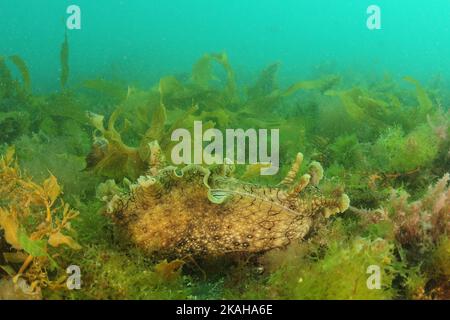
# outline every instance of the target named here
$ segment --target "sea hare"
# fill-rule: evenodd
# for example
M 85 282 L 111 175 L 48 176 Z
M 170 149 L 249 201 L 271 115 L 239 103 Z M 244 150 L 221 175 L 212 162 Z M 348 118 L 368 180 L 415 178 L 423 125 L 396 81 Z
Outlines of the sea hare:
M 256 253 L 284 247 L 293 242 L 303 239 L 317 222 L 333 214 L 345 211 L 349 205 L 349 198 L 341 190 L 336 190 L 326 197 L 317 186 L 323 175 L 323 170 L 319 163 L 313 162 L 309 168 L 309 173 L 297 178 L 303 156 L 299 153 L 286 178 L 275 187 L 266 187 L 246 183 L 232 177 L 231 166 L 227 165 L 215 168 L 207 168 L 197 165 L 192 165 L 179 169 L 175 167 L 152 167 L 147 175 L 141 176 L 135 184 L 128 183 L 129 190 L 125 191 L 117 187 L 112 180 L 99 187 L 99 195 L 107 202 L 106 211 L 134 244 L 149 254 L 159 254 L 177 257 L 190 256 L 219 256 L 231 253 Z

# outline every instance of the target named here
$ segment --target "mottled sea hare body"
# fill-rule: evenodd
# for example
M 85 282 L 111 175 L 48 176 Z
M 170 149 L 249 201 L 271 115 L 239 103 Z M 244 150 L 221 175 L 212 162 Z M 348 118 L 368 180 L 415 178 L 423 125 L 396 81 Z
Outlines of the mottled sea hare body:
M 219 173 L 200 166 L 188 166 L 180 170 L 174 167 L 163 168 L 153 175 L 141 176 L 136 183 L 129 186 L 129 191 L 117 191 L 108 199 L 107 212 L 133 242 L 146 253 L 182 257 L 187 255 L 198 256 L 219 256 L 236 252 L 256 253 L 284 247 L 293 242 L 304 238 L 316 222 L 335 213 L 345 211 L 349 205 L 349 198 L 341 191 L 336 191 L 330 196 L 324 196 L 314 184 L 320 181 L 323 171 L 318 163 L 311 164 L 310 173 L 303 176 L 294 184 L 303 157 L 300 153 L 287 177 L 276 187 L 265 187 L 246 183 L 231 177 L 223 171 Z

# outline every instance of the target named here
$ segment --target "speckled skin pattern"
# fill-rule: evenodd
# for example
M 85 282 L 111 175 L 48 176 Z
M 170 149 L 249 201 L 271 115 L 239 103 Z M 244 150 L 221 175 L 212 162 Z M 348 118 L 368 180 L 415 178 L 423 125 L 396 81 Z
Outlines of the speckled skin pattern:
M 309 182 L 315 180 L 318 184 L 318 178 L 305 173 L 295 185 L 294 181 L 303 158 L 300 153 L 291 170 L 284 180 L 277 187 L 264 187 L 243 182 L 223 173 L 219 174 L 200 166 L 188 166 L 180 170 L 173 167 L 167 167 L 160 170 L 152 170 L 153 174 L 140 177 L 136 183 L 129 186 L 129 190 L 114 195 L 107 204 L 108 213 L 135 245 L 149 254 L 156 253 L 180 257 L 188 255 L 195 256 L 218 256 L 237 252 L 256 253 L 284 247 L 293 242 L 303 239 L 317 221 L 322 220 L 335 213 L 345 211 L 349 205 L 348 197 L 342 192 L 334 193 L 330 196 L 323 196 L 319 188 Z M 313 175 L 318 170 L 310 170 Z

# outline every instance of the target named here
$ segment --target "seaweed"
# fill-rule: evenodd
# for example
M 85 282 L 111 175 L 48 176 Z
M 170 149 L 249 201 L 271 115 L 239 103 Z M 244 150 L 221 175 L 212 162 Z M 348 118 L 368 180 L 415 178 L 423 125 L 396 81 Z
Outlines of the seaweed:
M 439 146 L 439 142 L 437 136 L 433 134 L 432 129 L 427 125 L 423 125 L 406 135 L 400 128 L 389 128 L 375 143 L 373 147 L 373 154 L 377 156 L 374 160 L 378 161 L 378 167 L 382 167 L 386 173 L 397 174 L 402 174 L 420 169 L 429 165 L 435 160 L 438 154 Z
M 95 99 L 101 101 L 101 103 L 108 104 L 117 105 L 121 103 L 126 99 L 127 95 L 127 87 L 118 81 L 112 81 L 101 77 L 99 78 L 86 80 L 82 82 L 81 87 L 93 91 L 95 94 Z
M 62 246 L 75 250 L 80 250 L 80 246 L 69 234 L 73 232 L 69 223 L 79 214 L 60 198 L 62 190 L 58 183 L 56 178 L 52 175 L 41 184 L 36 183 L 22 173 L 14 157 L 15 149 L 10 147 L 0 161 L 0 178 L 1 184 L 0 193 L 2 201 L 0 208 L 0 227 L 4 233 L 4 238 L 11 248 L 8 252 L 2 252 L 8 265 L 3 267 L 16 285 L 19 281 L 25 281 L 30 294 L 35 294 L 43 288 L 48 287 L 52 289 L 57 289 L 62 287 L 65 277 L 60 271 L 57 277 L 51 280 L 47 270 L 60 269 L 56 260 Z M 15 265 L 21 266 L 15 269 Z
M 68 40 L 67 31 L 65 33 L 64 41 L 61 46 L 60 55 L 60 60 L 61 70 L 60 79 L 61 89 L 64 90 L 67 84 L 69 77 L 69 44 Z
M 329 92 L 330 95 L 336 95 L 339 97 L 347 112 L 353 119 L 359 122 L 366 122 L 370 125 L 377 128 L 385 128 L 387 124 L 386 122 L 389 118 L 390 114 L 390 110 L 385 102 L 371 98 L 359 88 L 353 88 L 353 89 L 346 91 L 336 93 L 334 92 Z
M 250 99 L 254 99 L 261 96 L 265 96 L 271 94 L 273 91 L 278 89 L 277 79 L 277 75 L 280 65 L 279 63 L 274 63 L 265 68 L 261 73 L 258 78 L 254 85 L 250 86 L 247 91 L 247 95 Z
M 14 64 L 17 67 L 21 74 L 23 82 L 24 91 L 27 93 L 31 93 L 31 80 L 29 72 L 26 64 L 24 60 L 18 55 L 14 55 L 9 57 L 9 58 Z
M 28 133 L 31 122 L 29 113 L 23 112 L 13 112 L 0 112 L 0 142 L 5 143 L 12 143 L 18 138 Z
M 45 180 L 49 171 L 56 175 L 60 184 L 64 187 L 65 193 L 65 198 L 80 198 L 84 199 L 89 198 L 89 194 L 93 194 L 94 189 L 99 177 L 93 176 L 85 170 L 86 166 L 86 162 L 84 158 L 89 149 L 89 145 L 85 145 L 89 140 L 88 134 L 80 135 L 80 131 L 75 131 L 73 137 L 69 136 L 64 136 L 58 137 L 41 135 L 24 136 L 17 140 L 15 145 L 20 164 L 33 179 L 37 182 L 41 182 Z M 83 150 L 83 143 L 85 146 Z
M 449 184 L 449 174 L 447 173 L 435 183 L 429 186 L 427 191 L 421 198 L 410 202 L 410 194 L 402 190 L 392 189 L 390 197 L 384 203 L 383 207 L 376 210 L 368 211 L 353 210 L 370 226 L 385 226 L 384 238 L 396 243 L 397 254 L 400 258 L 401 265 L 398 270 L 399 274 L 399 282 L 403 283 L 403 289 L 407 298 L 420 299 L 446 299 L 448 284 L 448 235 L 450 231 L 450 226 L 448 222 L 448 215 L 450 203 Z
M 12 95 L 14 88 L 13 83 L 13 79 L 10 71 L 6 64 L 5 58 L 1 56 L 0 57 L 0 98 L 4 99 L 9 97 Z
M 192 298 L 193 285 L 191 277 L 181 274 L 181 263 L 177 261 L 168 262 L 163 260 L 158 263 L 152 263 L 145 259 L 137 252 L 133 250 L 122 251 L 103 245 L 101 246 L 91 246 L 87 247 L 80 262 L 80 266 L 85 272 L 83 277 L 84 281 L 83 290 L 75 290 L 68 292 L 62 292 L 57 298 L 76 299 L 86 299 L 90 300 L 95 299 L 139 299 L 143 300 L 182 299 L 187 299 Z
M 112 178 L 122 179 L 126 177 L 133 179 L 138 177 L 141 173 L 145 171 L 147 167 L 145 160 L 141 158 L 138 148 L 128 146 L 123 142 L 120 134 L 115 128 L 115 122 L 120 113 L 120 108 L 111 115 L 108 125 L 105 129 L 103 121 L 105 117 L 91 113 L 87 113 L 92 124 L 98 131 L 101 136 L 94 136 L 94 142 L 92 150 L 87 159 L 88 169 L 93 168 L 97 174 Z
M 322 92 L 325 92 L 333 88 L 340 81 L 340 77 L 335 75 L 330 75 L 317 80 L 303 81 L 298 82 L 292 85 L 283 92 L 282 95 L 283 97 L 287 97 L 291 95 L 300 90 L 309 90 L 316 89 Z
M 448 215 L 450 208 L 450 186 L 449 188 L 450 175 L 447 173 L 433 185 L 429 186 L 426 194 L 420 199 L 411 203 L 408 202 L 409 195 L 405 192 L 393 191 L 390 199 L 388 208 L 390 216 L 395 225 L 395 233 L 397 241 L 403 246 L 422 246 L 422 249 L 435 245 L 440 241 L 441 237 L 448 235 L 450 232 L 450 225 L 448 222 Z M 422 252 L 422 250 L 417 250 L 414 252 Z
M 373 241 L 358 238 L 348 242 L 340 241 L 330 243 L 324 255 L 317 259 L 307 255 L 300 255 L 301 261 L 297 262 L 293 266 L 285 265 L 279 266 L 277 271 L 272 273 L 268 281 L 273 298 L 282 299 L 336 299 L 340 300 L 369 299 L 391 299 L 396 297 L 396 291 L 391 287 L 395 271 L 389 266 L 395 258 L 393 254 L 393 246 L 384 240 L 378 239 Z M 375 264 L 380 267 L 384 287 L 379 290 L 370 290 L 366 284 L 367 276 L 366 271 L 368 267 Z
M 423 116 L 425 116 L 431 112 L 433 108 L 433 104 L 431 100 L 426 92 L 417 80 L 409 76 L 405 76 L 404 80 L 414 85 L 416 89 L 416 91 L 417 99 L 419 103 L 419 114 Z
M 228 60 L 228 56 L 224 53 L 219 54 L 206 54 L 194 65 L 192 73 L 192 79 L 194 83 L 198 86 L 203 89 L 209 89 L 210 87 L 211 81 L 215 80 L 218 78 L 214 75 L 212 62 L 216 62 L 222 66 L 226 73 L 226 78 L 225 83 L 223 89 L 223 98 L 230 103 L 233 103 L 237 98 L 235 78 L 234 70 L 232 68 Z
M 193 130 L 193 121 L 192 114 L 198 110 L 198 106 L 194 105 L 189 109 L 175 117 L 172 124 L 167 123 L 167 111 L 164 104 L 160 102 L 153 111 L 151 119 L 141 137 L 137 140 L 136 147 L 130 146 L 123 141 L 122 137 L 122 133 L 117 130 L 115 126 L 118 118 L 124 113 L 124 105 L 119 106 L 112 114 L 109 119 L 106 129 L 103 123 L 105 117 L 89 112 L 88 111 L 87 115 L 93 127 L 96 128 L 98 135 L 94 135 L 94 141 L 91 153 L 87 156 L 88 168 L 94 169 L 94 171 L 103 176 L 120 180 L 126 177 L 133 180 L 144 174 L 149 167 L 150 163 L 152 147 L 157 143 L 158 147 L 161 146 L 163 153 L 167 153 L 169 159 L 171 147 L 176 143 L 170 139 L 171 132 L 177 128 L 184 127 L 191 131 Z M 206 122 L 203 128 L 211 128 L 214 124 L 210 122 Z
M 27 99 L 31 91 L 31 82 L 27 66 L 20 56 L 14 55 L 15 56 L 10 56 L 8 60 L 12 62 L 12 64 L 16 66 L 22 77 L 23 85 L 20 85 L 20 82 L 14 78 L 7 64 L 7 59 L 1 56 L 0 57 L 0 99 L 10 104 L 14 102 L 19 103 L 24 103 Z M 0 105 L 0 110 L 5 108 Z

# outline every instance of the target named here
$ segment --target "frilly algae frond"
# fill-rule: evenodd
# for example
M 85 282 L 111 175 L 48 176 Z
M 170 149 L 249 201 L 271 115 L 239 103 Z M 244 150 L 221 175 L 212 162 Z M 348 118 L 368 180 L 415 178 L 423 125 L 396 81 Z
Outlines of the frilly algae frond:
M 28 68 L 24 60 L 18 55 L 13 55 L 7 59 L 1 56 L 0 57 L 0 99 L 6 98 L 4 99 L 18 98 L 24 100 L 26 96 L 31 93 L 31 80 Z M 8 69 L 7 61 L 11 61 L 12 65 L 16 67 L 20 74 L 22 78 L 22 85 L 18 80 L 14 79 L 12 74 L 9 68 Z
M 197 110 L 197 106 L 193 106 L 177 119 L 170 127 L 166 128 L 167 119 L 165 106 L 161 102 L 154 111 L 150 125 L 138 142 L 136 147 L 128 146 L 122 139 L 122 135 L 116 128 L 116 123 L 119 116 L 123 111 L 122 107 L 117 108 L 110 117 L 106 129 L 104 125 L 104 116 L 88 112 L 87 115 L 92 125 L 96 128 L 93 139 L 94 141 L 91 152 L 87 157 L 87 165 L 88 169 L 92 169 L 100 175 L 120 180 L 126 177 L 131 179 L 135 179 L 145 172 L 150 165 L 152 144 L 155 140 L 164 147 L 164 150 L 170 150 L 170 145 L 174 143 L 170 139 L 170 132 L 179 127 L 184 126 L 191 114 Z M 186 127 L 192 126 L 192 123 Z
M 98 131 L 100 135 L 94 137 L 94 142 L 92 150 L 87 159 L 88 167 L 93 167 L 98 174 L 104 175 L 110 177 L 137 177 L 147 166 L 143 159 L 140 157 L 138 148 L 128 147 L 122 140 L 121 136 L 114 127 L 119 111 L 118 109 L 110 118 L 108 122 L 108 126 L 105 128 L 103 123 L 104 117 L 91 113 L 87 114 L 93 125 Z
M 224 89 L 224 97 L 232 102 L 236 97 L 236 87 L 234 71 L 231 66 L 228 60 L 228 56 L 224 53 L 219 54 L 206 54 L 194 65 L 192 74 L 192 78 L 195 84 L 199 85 L 202 88 L 207 89 L 212 81 L 217 79 L 214 75 L 212 63 L 214 61 L 221 65 L 224 69 L 226 73 L 226 83 Z

